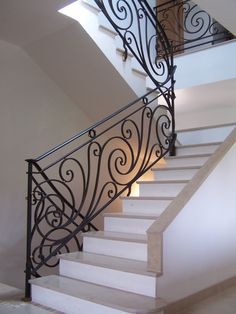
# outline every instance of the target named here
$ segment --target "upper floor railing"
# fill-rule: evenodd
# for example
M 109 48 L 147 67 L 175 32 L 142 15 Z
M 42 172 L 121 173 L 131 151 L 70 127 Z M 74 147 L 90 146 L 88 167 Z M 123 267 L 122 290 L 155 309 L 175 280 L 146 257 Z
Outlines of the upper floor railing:
M 145 0 L 130 0 L 104 1 L 94 0 L 111 23 L 123 41 L 125 51 L 132 53 L 155 84 L 155 88 L 141 97 L 112 114 L 58 146 L 37 158 L 28 160 L 27 235 L 26 289 L 25 293 L 26 297 L 30 297 L 30 290 L 29 279 L 33 276 L 37 277 L 46 274 L 48 267 L 55 268 L 58 264 L 57 254 L 83 249 L 81 233 L 97 229 L 95 218 L 114 201 L 121 195 L 131 195 L 133 183 L 171 150 L 175 142 L 174 93 L 174 75 L 175 69 L 171 47 L 163 29 L 156 20 L 154 12 Z
M 206 12 L 193 2 L 189 0 L 172 0 L 162 1 L 157 1 L 157 6 L 155 7 L 156 17 L 163 28 L 169 40 L 171 41 L 174 53 L 181 53 L 198 49 L 202 47 L 208 47 L 215 44 L 235 38 L 234 36 Z

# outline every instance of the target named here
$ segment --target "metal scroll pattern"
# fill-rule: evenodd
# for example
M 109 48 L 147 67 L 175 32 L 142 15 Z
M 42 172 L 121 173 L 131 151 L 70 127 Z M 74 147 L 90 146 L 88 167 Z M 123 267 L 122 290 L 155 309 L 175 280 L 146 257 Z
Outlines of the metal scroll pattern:
M 125 0 L 107 1 L 95 0 L 105 15 L 122 38 L 127 58 L 129 50 L 145 70 L 156 86 L 153 90 L 97 123 L 39 157 L 35 159 L 28 160 L 27 233 L 26 289 L 25 294 L 28 298 L 30 294 L 29 279 L 33 276 L 38 277 L 47 273 L 48 268 L 55 268 L 58 264 L 57 255 L 68 252 L 82 250 L 82 233 L 89 231 L 97 230 L 96 224 L 101 212 L 115 201 L 119 202 L 118 197 L 131 194 L 134 182 L 147 171 L 171 149 L 175 142 L 174 93 L 174 76 L 173 56 L 166 36 L 162 28 L 156 20 L 155 15 L 146 1 Z
M 156 86 L 159 85 L 163 85 L 171 79 L 173 68 L 170 57 L 171 53 L 171 48 L 164 32 L 161 26 L 156 19 L 153 9 L 150 8 L 147 1 L 133 0 L 95 0 L 96 3 L 122 39 L 124 50 L 124 59 L 127 59 L 128 53 L 132 53 L 136 59 Z
M 31 226 L 28 240 L 31 248 L 29 265 L 31 274 L 35 276 L 42 276 L 45 267 L 54 267 L 58 265 L 57 255 L 71 251 L 82 250 L 81 233 L 97 229 L 94 222 L 95 217 L 100 213 L 120 195 L 127 195 L 131 193 L 133 183 L 167 153 L 173 143 L 173 113 L 171 107 L 157 104 L 157 98 L 168 97 L 169 89 L 163 89 L 161 94 L 157 95 L 156 89 L 133 103 L 123 110 L 109 118 L 104 122 L 89 129 L 66 146 L 66 155 L 64 145 L 53 154 L 57 154 L 57 159 L 53 161 L 51 153 L 34 160 L 28 160 L 29 166 L 29 182 L 28 209 L 31 214 Z
M 233 38 L 233 35 L 209 15 L 208 13 L 192 2 L 188 0 L 171 0 L 173 1 L 160 2 L 162 3 L 155 8 L 158 19 L 163 28 L 172 42 L 173 50 L 175 52 L 182 52 L 186 50 L 209 44 L 213 44 Z

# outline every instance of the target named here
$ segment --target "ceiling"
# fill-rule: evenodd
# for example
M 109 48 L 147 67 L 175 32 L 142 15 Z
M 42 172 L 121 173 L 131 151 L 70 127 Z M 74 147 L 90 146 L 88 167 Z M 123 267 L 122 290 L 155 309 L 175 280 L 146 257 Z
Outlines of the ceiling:
M 67 26 L 73 22 L 72 20 L 62 15 L 57 12 L 59 9 L 72 2 L 75 0 L 0 0 L 0 39 L 4 40 L 22 47 L 30 45 L 33 42 L 38 40 Z

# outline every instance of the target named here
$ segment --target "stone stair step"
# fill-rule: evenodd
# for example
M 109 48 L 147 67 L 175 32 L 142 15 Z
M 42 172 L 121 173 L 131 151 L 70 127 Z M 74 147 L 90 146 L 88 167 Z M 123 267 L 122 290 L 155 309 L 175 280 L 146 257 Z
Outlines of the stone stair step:
M 124 258 L 132 259 L 136 260 L 147 261 L 147 239 L 146 235 L 139 234 L 125 233 L 118 232 L 100 231 L 95 232 L 88 232 L 83 234 L 83 248 L 84 252 L 114 256 Z
M 189 155 L 204 154 L 210 154 L 214 153 L 221 143 L 217 142 L 217 143 L 216 142 L 212 143 L 199 144 L 191 145 L 185 145 L 177 146 L 176 149 L 176 155 L 179 156 Z
M 193 177 L 201 167 L 189 166 L 187 167 L 168 167 L 156 168 L 152 168 L 152 170 L 154 174 L 154 179 L 158 181 L 161 180 L 189 180 L 193 178 Z
M 178 195 L 179 193 L 185 186 L 189 181 L 190 180 L 168 180 L 156 181 L 152 180 L 154 181 L 138 181 L 139 187 L 139 193 L 140 197 L 144 196 L 169 197 L 174 197 Z
M 111 214 L 111 213 L 104 214 L 104 230 L 106 231 L 119 232 L 139 234 L 146 234 L 147 229 L 151 226 L 156 219 L 158 219 L 158 215 L 154 216 L 155 215 L 145 215 L 145 213 L 141 214 L 132 214 L 132 215 L 125 213 L 121 212 L 123 213 L 115 213 Z
M 159 216 L 167 207 L 172 201 L 175 198 L 171 197 L 122 197 L 123 205 L 122 203 L 123 212 L 125 213 L 134 214 L 139 213 L 145 215 L 150 215 Z
M 97 285 L 90 283 L 61 276 L 52 275 L 31 280 L 32 294 L 32 301 L 34 302 L 61 312 L 69 314 L 114 314 L 137 313 L 162 313 L 162 310 L 165 304 L 161 299 L 144 296 L 107 287 Z
M 197 155 L 193 155 L 177 156 L 169 156 L 165 157 L 165 159 L 167 163 L 165 166 L 166 167 L 188 166 L 201 166 L 208 160 L 211 155 L 212 154 L 201 154 Z
M 147 263 L 142 261 L 137 261 L 128 259 L 83 252 L 75 252 L 72 253 L 60 255 L 60 275 L 80 280 L 113 288 L 149 296 L 156 297 L 157 278 L 157 274 L 147 271 Z

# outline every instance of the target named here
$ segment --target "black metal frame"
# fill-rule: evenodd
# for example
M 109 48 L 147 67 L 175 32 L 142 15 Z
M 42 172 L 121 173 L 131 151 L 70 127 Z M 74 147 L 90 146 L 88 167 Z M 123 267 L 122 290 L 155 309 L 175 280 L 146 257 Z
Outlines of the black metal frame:
M 168 0 L 155 7 L 156 15 L 165 32 L 168 33 L 171 41 L 174 53 L 179 53 L 200 47 L 229 40 L 234 38 L 233 34 L 227 30 L 215 20 L 205 11 L 198 6 L 193 2 L 189 0 Z M 180 30 L 183 36 L 177 39 L 180 34 Z
M 156 21 L 155 14 L 145 0 L 129 0 L 103 1 L 95 0 L 123 40 L 125 50 L 132 53 L 155 84 L 156 88 L 63 143 L 35 159 L 28 160 L 28 187 L 27 242 L 26 285 L 25 294 L 26 298 L 30 298 L 30 288 L 29 281 L 32 276 L 38 277 L 42 275 L 47 267 L 55 267 L 59 264 L 56 255 L 73 250 L 82 250 L 81 233 L 97 229 L 94 220 L 101 212 L 121 195 L 130 195 L 133 183 L 171 150 L 175 143 L 174 94 L 174 73 L 173 56 L 169 42 L 161 26 Z M 152 49 L 157 55 L 153 58 Z M 162 46 L 162 54 L 158 54 Z

